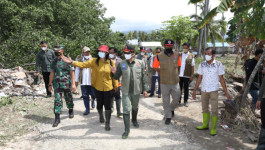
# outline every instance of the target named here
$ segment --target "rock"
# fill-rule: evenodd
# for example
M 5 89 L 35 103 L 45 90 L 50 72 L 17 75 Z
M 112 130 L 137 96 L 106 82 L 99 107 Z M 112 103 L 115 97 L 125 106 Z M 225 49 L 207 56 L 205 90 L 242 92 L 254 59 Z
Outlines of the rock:
M 12 96 L 27 95 L 33 95 L 33 91 L 37 91 L 36 94 L 44 94 L 46 91 L 45 87 L 43 83 L 43 80 L 40 80 L 41 82 L 42 83 L 35 86 L 34 85 L 33 87 L 35 75 L 34 77 L 34 71 L 26 71 L 21 67 L 17 67 L 14 69 L 0 69 L 0 93 L 3 93 L 8 96 L 8 95 Z
M 26 86 L 27 84 L 25 80 L 16 80 L 14 84 L 16 87 Z
M 0 99 L 3 97 L 7 97 L 7 95 L 5 93 L 1 92 L 0 95 Z
M 15 72 L 17 73 L 13 73 L 12 72 L 11 77 L 16 77 L 16 79 L 25 79 L 27 77 L 25 73 L 23 72 Z

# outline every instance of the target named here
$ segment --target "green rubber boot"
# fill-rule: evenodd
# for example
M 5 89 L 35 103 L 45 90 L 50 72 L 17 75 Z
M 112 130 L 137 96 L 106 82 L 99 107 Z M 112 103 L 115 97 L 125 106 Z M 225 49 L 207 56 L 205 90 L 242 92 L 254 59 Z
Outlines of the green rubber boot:
M 138 109 L 134 110 L 132 110 L 132 122 L 134 127 L 139 128 L 139 124 L 137 120 Z
M 124 114 L 122 114 L 120 109 L 121 107 L 121 99 L 116 99 L 116 107 L 117 113 L 117 117 L 120 117 Z
M 210 113 L 203 113 L 203 124 L 200 126 L 196 127 L 197 130 L 208 130 L 209 128 L 209 127 Z
M 122 135 L 122 139 L 127 139 L 129 135 L 130 131 L 130 114 L 123 114 L 123 118 L 125 127 L 125 131 Z
M 212 116 L 212 125 L 210 135 L 215 136 L 216 134 L 216 129 L 218 118 L 217 116 Z

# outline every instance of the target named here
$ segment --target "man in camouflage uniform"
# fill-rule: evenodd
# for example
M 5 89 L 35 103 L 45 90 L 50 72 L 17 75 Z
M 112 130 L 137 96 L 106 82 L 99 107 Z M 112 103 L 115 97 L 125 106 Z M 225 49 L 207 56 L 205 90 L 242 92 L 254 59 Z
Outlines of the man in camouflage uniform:
M 66 63 L 62 61 L 62 57 L 66 57 L 63 55 L 64 51 L 62 44 L 54 47 L 54 51 L 57 58 L 54 59 L 51 65 L 51 70 L 52 70 L 50 75 L 49 90 L 50 91 L 52 90 L 52 86 L 54 88 L 54 92 L 55 98 L 54 105 L 55 121 L 53 125 L 53 127 L 57 127 L 60 122 L 60 113 L 63 106 L 62 95 L 63 93 L 64 95 L 67 106 L 69 110 L 69 118 L 73 118 L 74 116 L 73 109 L 74 103 L 73 105 L 73 100 L 72 91 L 75 91 L 76 87 L 74 83 L 75 81 L 74 68 Z

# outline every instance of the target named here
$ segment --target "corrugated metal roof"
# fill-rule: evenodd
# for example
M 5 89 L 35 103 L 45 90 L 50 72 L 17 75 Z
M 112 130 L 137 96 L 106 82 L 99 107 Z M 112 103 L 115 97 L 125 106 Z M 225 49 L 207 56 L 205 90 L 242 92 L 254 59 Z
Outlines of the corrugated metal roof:
M 215 47 L 223 47 L 222 42 L 215 42 Z M 224 42 L 224 47 L 232 47 L 226 42 Z M 207 43 L 208 48 L 209 47 L 213 47 L 213 43 Z
M 131 39 L 133 40 L 129 40 L 126 42 L 132 45 L 138 45 L 138 39 Z

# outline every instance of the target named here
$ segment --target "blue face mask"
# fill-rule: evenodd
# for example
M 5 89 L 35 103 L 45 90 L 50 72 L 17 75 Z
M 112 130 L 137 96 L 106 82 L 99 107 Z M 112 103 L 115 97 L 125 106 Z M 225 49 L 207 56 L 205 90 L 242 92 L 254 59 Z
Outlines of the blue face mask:
M 98 56 L 101 58 L 105 58 L 105 53 L 103 52 L 98 52 Z

